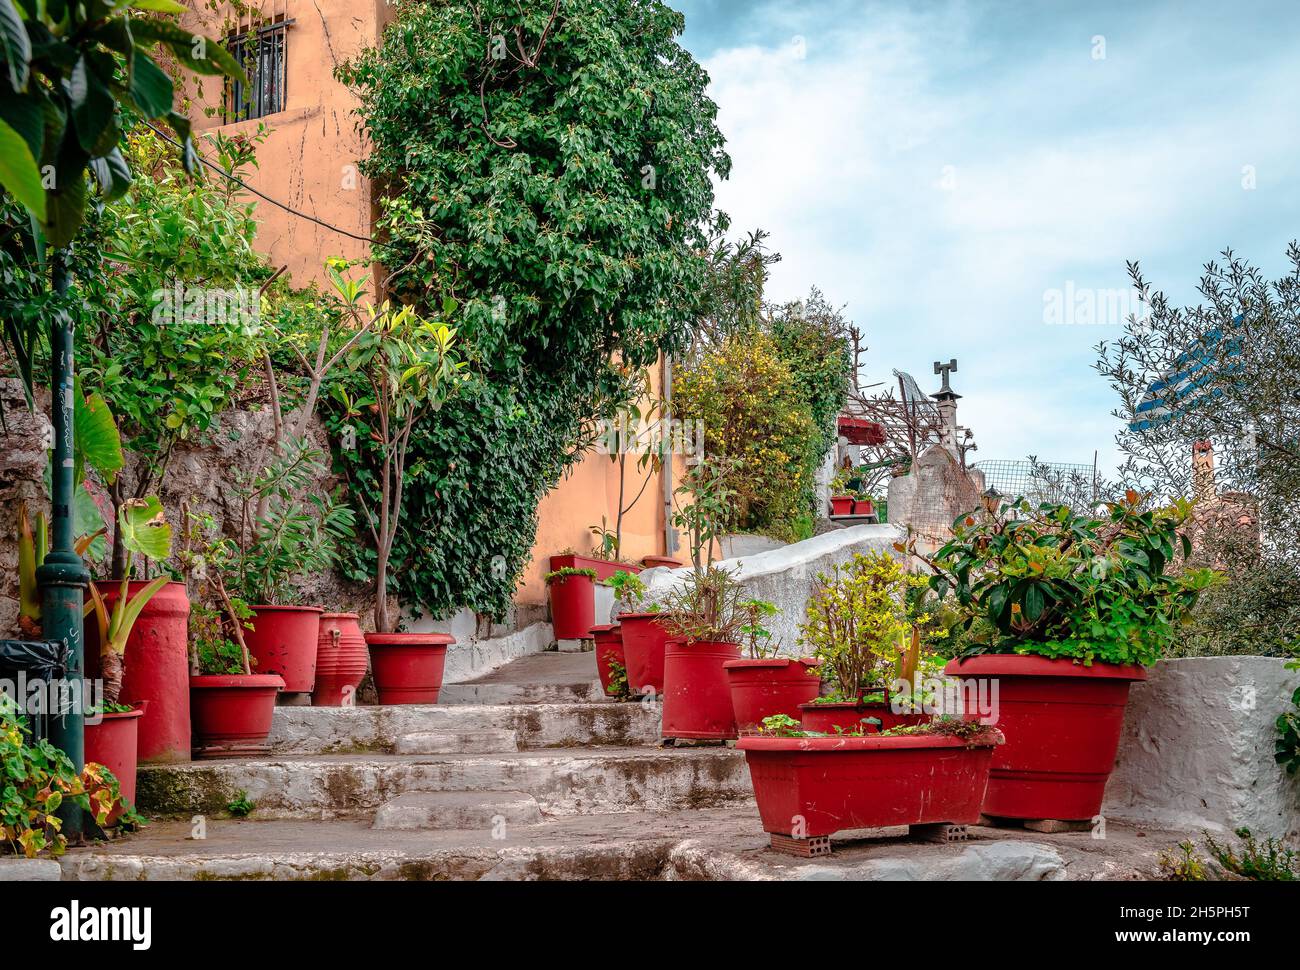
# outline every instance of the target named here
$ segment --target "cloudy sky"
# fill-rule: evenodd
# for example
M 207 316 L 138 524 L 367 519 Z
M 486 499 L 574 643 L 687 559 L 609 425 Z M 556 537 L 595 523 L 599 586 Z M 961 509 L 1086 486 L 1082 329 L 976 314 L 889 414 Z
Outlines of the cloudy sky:
M 837 0 L 668 0 L 688 18 L 684 43 L 707 68 L 734 166 L 717 199 L 738 229 L 764 227 L 784 260 L 775 267 L 769 297 L 795 299 L 816 283 L 867 332 L 867 378 L 889 380 L 893 367 L 912 372 L 926 391 L 936 389 L 932 361 L 958 357 L 959 419 L 977 432 L 976 460 L 1021 458 L 1090 463 L 1096 448 L 1104 471 L 1115 467 L 1113 392 L 1090 367 L 1096 342 L 1119 333 L 1118 317 L 1089 324 L 1078 310 L 1062 326 L 1046 323 L 1045 295 L 1126 290 L 1125 260 L 1139 260 L 1153 284 L 1181 302 L 1193 301 L 1202 266 L 1229 245 L 1275 277 L 1285 272 L 1285 244 L 1300 234 L 1300 133 L 1293 106 L 1300 68 L 1300 3 L 1103 0 L 1088 2 L 841 2 Z

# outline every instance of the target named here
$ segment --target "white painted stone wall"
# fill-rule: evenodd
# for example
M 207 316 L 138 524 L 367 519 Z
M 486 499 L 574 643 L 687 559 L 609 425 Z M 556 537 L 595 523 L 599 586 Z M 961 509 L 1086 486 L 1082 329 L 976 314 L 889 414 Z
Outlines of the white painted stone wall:
M 1300 682 L 1300 671 L 1287 670 L 1282 659 L 1248 656 L 1167 659 L 1149 669 L 1147 682 L 1132 686 L 1117 763 L 1107 788 L 1103 814 L 1108 818 L 1162 823 L 1171 828 L 1231 830 L 1244 824 L 1257 834 L 1300 839 L 1300 778 L 1290 776 L 1274 761 L 1275 719 L 1291 706 L 1290 696 Z
M 437 620 L 426 617 L 416 620 L 406 618 L 404 628 L 411 632 L 437 632 L 451 634 L 457 641 L 448 649 L 443 683 L 458 683 L 474 679 L 527 654 L 545 651 L 555 640 L 551 624 L 544 622 L 535 623 L 518 630 L 512 630 L 510 624 L 492 624 L 480 637 L 477 618 L 472 611 L 462 610 L 445 620 Z
M 818 574 L 835 564 L 847 562 L 854 554 L 874 550 L 900 556 L 892 547 L 905 536 L 897 526 L 884 525 L 861 525 L 833 531 L 772 550 L 736 559 L 722 560 L 716 564 L 733 571 L 752 596 L 774 603 L 781 611 L 768 625 L 786 655 L 798 655 L 798 629 L 804 618 L 807 604 Z M 658 568 L 641 574 L 647 584 L 649 602 L 661 602 L 671 589 L 686 580 L 691 567 L 677 569 Z

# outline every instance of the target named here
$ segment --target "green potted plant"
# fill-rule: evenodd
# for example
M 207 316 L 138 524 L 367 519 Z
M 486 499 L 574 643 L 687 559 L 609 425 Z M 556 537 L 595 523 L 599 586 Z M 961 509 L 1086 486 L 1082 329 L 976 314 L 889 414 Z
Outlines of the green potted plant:
M 798 721 L 801 717 L 800 705 L 813 701 L 818 696 L 820 681 L 816 669 L 821 662 L 814 658 L 780 656 L 780 646 L 766 626 L 780 611 L 773 603 L 753 598 L 741 600 L 737 605 L 742 621 L 739 631 L 746 658 L 729 660 L 724 664 L 738 730 L 743 732 L 756 730 L 767 717 L 784 715 Z
M 725 663 L 740 658 L 741 629 L 749 615 L 740 605 L 745 599 L 745 590 L 731 571 L 711 564 L 703 569 L 689 571 L 682 583 L 670 591 L 663 604 L 662 622 L 667 634 L 664 661 L 664 694 L 661 733 L 666 738 L 726 740 L 738 736 Z
M 116 596 L 108 601 L 94 582 L 88 586 L 91 600 L 87 607 L 93 617 L 103 689 L 100 706 L 86 718 L 84 730 L 85 759 L 108 767 L 118 780 L 122 797 L 132 805 L 135 799 L 139 720 L 149 705 L 145 698 L 132 705 L 120 703 L 127 645 L 145 608 L 172 580 L 167 573 L 146 581 L 130 579 L 137 556 L 156 562 L 165 561 L 171 554 L 172 532 L 157 496 L 123 502 L 118 510 L 118 535 L 127 555 L 124 578 L 117 583 Z M 106 821 L 114 825 L 125 809 L 119 804 Z M 147 663 L 147 651 L 137 661 Z
M 771 836 L 773 848 L 799 856 L 830 852 L 829 835 L 848 829 L 977 823 L 994 752 L 1001 741 L 998 729 L 953 717 L 872 734 L 861 729 L 829 735 L 809 730 L 784 714 L 767 718 L 761 735 L 741 737 L 736 747 L 745 754 L 763 827 Z
M 286 684 L 279 674 L 260 672 L 247 646 L 246 635 L 256 614 L 240 596 L 226 587 L 226 579 L 239 555 L 233 540 L 226 538 L 210 539 L 207 530 L 211 525 L 210 517 L 191 516 L 187 508 L 183 510 L 185 547 L 178 558 L 195 585 L 189 633 L 190 699 L 193 756 L 198 758 L 256 754 L 266 751 L 277 697 Z
M 632 696 L 661 695 L 663 691 L 664 655 L 667 632 L 662 623 L 661 611 L 656 603 L 644 609 L 647 590 L 643 581 L 634 573 L 621 570 L 612 575 L 607 582 L 614 590 L 622 654 L 628 688 Z
M 355 518 L 352 509 L 332 496 L 309 494 L 309 489 L 325 474 L 323 455 L 300 438 L 287 441 L 267 465 L 236 487 L 242 507 L 229 570 L 232 587 L 253 613 L 244 641 L 261 674 L 278 674 L 285 680 L 285 695 L 308 695 L 314 688 L 322 607 L 294 602 L 301 598 L 295 581 L 300 577 L 326 571 L 335 564 L 340 549 L 355 538 Z
M 864 722 L 888 729 L 915 717 L 895 713 L 889 701 L 889 684 L 896 674 L 905 643 L 910 645 L 912 630 L 907 603 L 907 590 L 927 583 L 926 579 L 911 574 L 897 557 L 876 551 L 854 555 L 850 561 L 819 574 L 801 629 L 801 642 L 812 649 L 812 656 L 820 662 L 821 677 L 827 689 L 821 697 L 801 705 L 803 725 L 810 731 L 852 730 Z
M 594 584 L 598 576 L 594 569 L 568 566 L 548 572 L 544 578 L 550 593 L 553 634 L 558 639 L 582 639 L 590 636 L 595 618 L 594 595 Z
M 1216 576 L 1210 569 L 1179 569 L 1175 557 L 1190 554 L 1190 541 L 1179 531 L 1191 516 L 1191 503 L 1181 500 L 1167 507 L 1148 507 L 1145 497 L 1131 490 L 1097 515 L 1080 514 L 1063 505 L 1044 503 L 1034 507 L 1024 500 L 1002 505 L 996 512 L 966 516 L 954 525 L 954 536 L 930 561 L 936 594 L 953 596 L 961 612 L 966 645 L 945 671 L 964 680 L 968 710 L 974 697 L 991 702 L 988 720 L 997 722 L 1008 742 L 996 754 L 984 810 L 989 816 L 1036 819 L 1089 820 L 1099 812 L 1106 781 L 1114 764 L 1130 683 L 1145 679 L 1145 668 L 1161 657 L 1176 627 Z
M 454 331 L 444 323 L 422 320 L 411 307 L 394 308 L 385 303 L 374 317 L 374 323 L 354 344 L 348 356 L 348 369 L 364 382 L 364 390 L 355 397 L 339 384 L 334 391 L 351 419 L 368 420 L 376 449 L 378 495 L 374 507 L 357 491 L 376 552 L 375 598 L 375 632 L 366 635 L 375 685 L 381 704 L 436 703 L 441 686 L 447 647 L 455 641 L 447 634 L 397 632 L 401 614 L 388 593 L 388 568 L 401 519 L 408 450 L 415 423 L 435 414 L 466 377 L 467 363 Z M 451 315 L 456 305 L 450 299 L 443 304 L 444 315 Z

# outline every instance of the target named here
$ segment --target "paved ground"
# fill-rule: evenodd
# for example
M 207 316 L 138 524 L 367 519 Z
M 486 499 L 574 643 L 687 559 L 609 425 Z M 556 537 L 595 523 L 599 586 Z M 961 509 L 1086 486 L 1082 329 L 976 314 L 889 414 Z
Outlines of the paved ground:
M 207 820 L 204 840 L 193 839 L 191 822 L 155 822 L 144 831 L 95 849 L 71 849 L 62 862 L 66 878 L 169 879 L 538 879 L 879 880 L 1020 879 L 1037 880 L 1148 879 L 1158 876 L 1158 853 L 1181 839 L 1181 834 L 1110 825 L 1104 840 L 1085 833 L 1046 835 L 1015 830 L 972 827 L 969 842 L 937 845 L 901 837 L 838 836 L 831 856 L 802 861 L 771 851 L 752 805 L 682 812 L 604 814 L 561 818 L 534 825 L 475 830 L 406 832 L 373 830 L 367 821 L 307 821 Z

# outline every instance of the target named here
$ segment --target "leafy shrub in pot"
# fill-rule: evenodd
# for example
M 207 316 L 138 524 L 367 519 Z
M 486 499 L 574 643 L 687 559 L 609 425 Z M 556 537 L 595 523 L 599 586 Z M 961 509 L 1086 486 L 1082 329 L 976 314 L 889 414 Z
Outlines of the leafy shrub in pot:
M 984 811 L 991 816 L 1080 820 L 1096 816 L 1117 751 L 1130 682 L 1146 679 L 1144 667 L 1158 660 L 1173 637 L 1174 629 L 1216 577 L 1209 569 L 1180 569 L 1178 559 L 1190 553 L 1190 542 L 1179 530 L 1190 518 L 1191 504 L 1181 500 L 1168 507 L 1147 507 L 1146 497 L 1131 491 L 1096 516 L 1076 513 L 1066 506 L 1043 503 L 1035 508 L 1023 500 L 1001 506 L 994 514 L 969 515 L 956 522 L 954 538 L 933 556 L 931 586 L 940 596 L 953 596 L 961 613 L 966 646 L 945 671 L 967 681 L 967 699 L 981 697 L 1008 740 L 996 753 Z
M 712 565 L 688 573 L 683 584 L 670 592 L 663 605 L 663 625 L 668 635 L 664 665 L 664 700 L 661 733 L 668 738 L 717 739 L 735 738 L 737 733 L 729 683 L 724 664 L 740 657 L 739 641 L 746 616 L 740 605 L 745 591 L 731 571 Z

